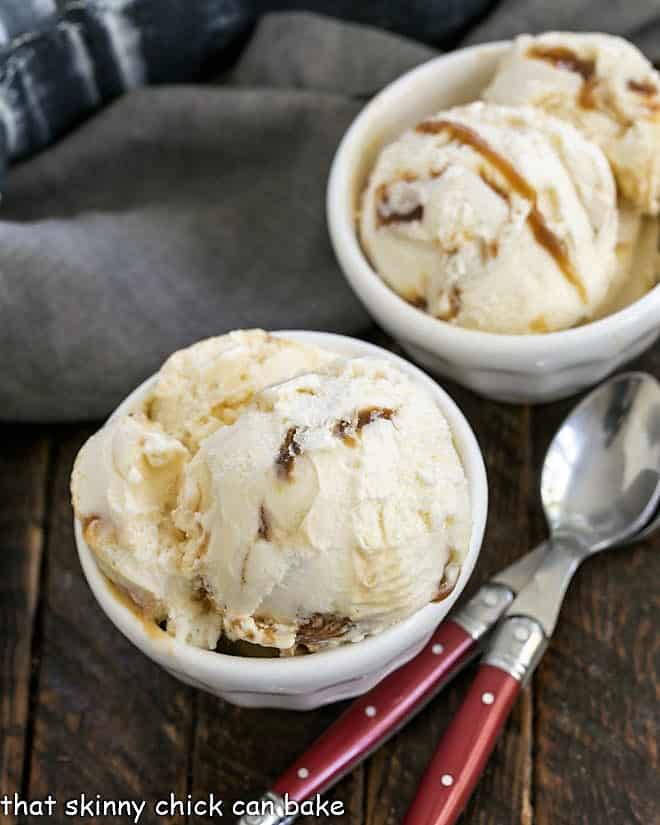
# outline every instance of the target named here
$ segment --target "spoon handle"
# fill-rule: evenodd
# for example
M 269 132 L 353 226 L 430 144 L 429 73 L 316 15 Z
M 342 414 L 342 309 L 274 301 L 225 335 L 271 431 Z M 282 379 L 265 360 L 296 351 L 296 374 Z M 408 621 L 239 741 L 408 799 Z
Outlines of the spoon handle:
M 281 796 L 287 793 L 290 799 L 301 801 L 327 789 L 397 731 L 478 652 L 476 640 L 457 623 L 447 620 L 440 624 L 421 653 L 387 677 L 370 691 L 353 702 L 347 709 L 286 771 L 275 783 L 273 790 Z
M 494 627 L 514 598 L 514 592 L 503 584 L 490 582 L 483 585 L 471 599 L 438 626 L 421 652 L 408 662 L 390 674 L 367 693 L 352 702 L 344 712 L 276 781 L 263 800 L 275 800 L 282 810 L 286 800 L 301 802 L 328 789 L 398 731 L 417 713 L 466 665 L 480 652 L 482 638 Z M 263 825 L 290 821 L 283 812 L 280 818 L 261 820 Z M 250 825 L 256 823 L 257 819 L 250 819 Z M 247 823 L 245 817 L 239 824 Z
M 547 646 L 547 639 L 539 623 L 529 617 L 511 617 L 504 620 L 495 634 L 463 703 L 447 729 L 423 777 L 414 800 L 404 820 L 404 825 L 454 825 L 475 788 L 520 690 L 534 670 Z
M 367 693 L 354 701 L 344 712 L 276 781 L 261 799 L 275 806 L 278 813 L 261 817 L 243 817 L 237 825 L 281 825 L 292 822 L 295 817 L 286 811 L 286 800 L 301 802 L 328 789 L 404 726 L 468 663 L 480 652 L 482 640 L 496 625 L 512 602 L 515 594 L 529 579 L 547 554 L 547 543 L 542 544 L 482 585 L 472 598 L 449 615 L 437 628 L 421 652 L 406 664 L 391 673 Z
M 404 825 L 453 825 L 461 814 L 475 787 L 520 690 L 520 682 L 500 669 L 489 665 L 481 665 L 462 705 L 450 724 L 424 775 L 412 805 L 405 818 Z

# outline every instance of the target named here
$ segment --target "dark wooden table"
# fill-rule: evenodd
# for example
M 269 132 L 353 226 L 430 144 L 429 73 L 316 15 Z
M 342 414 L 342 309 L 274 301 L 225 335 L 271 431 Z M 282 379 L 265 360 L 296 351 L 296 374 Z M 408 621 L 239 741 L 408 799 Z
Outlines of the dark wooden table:
M 212 792 L 230 802 L 257 797 L 289 762 L 339 714 L 341 705 L 305 713 L 240 709 L 177 683 L 132 647 L 105 618 L 84 581 L 74 548 L 68 481 L 75 453 L 95 426 L 2 424 L 0 432 L 0 792 L 32 800 L 54 794 L 60 806 L 50 819 L 0 814 L 0 822 L 130 822 L 130 818 L 73 819 L 64 816 L 64 800 L 100 795 L 105 799 L 145 799 L 150 803 L 139 822 L 205 822 L 205 816 L 156 817 L 149 806 L 170 793 L 204 799 Z M 463 820 L 471 825 L 651 825 L 660 824 L 658 767 L 659 621 L 660 542 L 657 538 L 627 550 L 612 552 L 585 564 L 571 586 L 554 639 L 530 687 L 523 694 Z M 552 433 L 575 400 L 536 408 L 495 404 L 450 384 L 448 388 L 467 415 L 483 448 L 489 472 L 491 499 L 487 536 L 471 589 L 542 539 L 545 530 L 537 490 L 540 464 Z M 345 802 L 346 815 L 315 820 L 343 825 L 399 825 L 425 765 L 470 679 L 469 670 L 390 742 L 337 786 L 330 796 Z M 660 375 L 660 346 L 633 365 Z

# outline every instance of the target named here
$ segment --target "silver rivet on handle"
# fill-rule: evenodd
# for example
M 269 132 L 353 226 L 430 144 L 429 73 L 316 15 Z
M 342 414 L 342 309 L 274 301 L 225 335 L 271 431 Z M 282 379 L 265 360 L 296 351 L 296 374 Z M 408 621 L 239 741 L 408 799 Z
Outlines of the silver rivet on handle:
M 479 640 L 496 624 L 512 601 L 514 597 L 513 591 L 503 585 L 496 583 L 487 583 L 480 588 L 472 599 L 452 613 L 451 620 L 460 626 L 475 640 Z

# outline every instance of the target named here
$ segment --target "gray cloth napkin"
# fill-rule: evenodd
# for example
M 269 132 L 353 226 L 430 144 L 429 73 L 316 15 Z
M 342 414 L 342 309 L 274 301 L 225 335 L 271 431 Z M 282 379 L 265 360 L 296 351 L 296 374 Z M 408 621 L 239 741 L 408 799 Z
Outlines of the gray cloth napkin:
M 327 236 L 324 203 L 327 174 L 337 143 L 366 98 L 401 73 L 434 55 L 431 49 L 376 30 L 302 13 L 265 16 L 233 72 L 217 84 L 145 88 L 129 93 L 40 155 L 10 169 L 0 211 L 0 345 L 4 358 L 0 387 L 0 417 L 7 419 L 80 419 L 104 416 L 138 383 L 155 370 L 169 353 L 198 339 L 239 327 L 310 328 L 360 335 L 372 324 L 339 273 Z M 554 3 L 505 1 L 469 37 L 472 42 L 558 26 L 621 31 L 643 46 L 656 46 L 659 14 L 656 2 L 601 5 L 594 0 Z
M 0 415 L 7 419 L 79 419 L 104 416 L 174 350 L 201 338 L 240 327 L 307 328 L 358 334 L 369 329 L 370 320 L 346 284 L 335 261 L 326 231 L 324 200 L 327 175 L 336 146 L 367 95 L 432 54 L 429 49 L 378 31 L 303 14 L 265 17 L 231 77 L 213 86 L 146 87 L 124 96 L 39 156 L 10 170 L 0 212 L 0 344 L 4 358 L 0 389 Z

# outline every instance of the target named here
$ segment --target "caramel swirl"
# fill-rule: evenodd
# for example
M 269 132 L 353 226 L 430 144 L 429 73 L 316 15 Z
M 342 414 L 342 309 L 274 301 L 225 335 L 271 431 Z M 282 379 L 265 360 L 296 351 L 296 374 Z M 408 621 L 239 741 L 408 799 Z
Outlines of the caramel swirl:
M 369 407 L 358 411 L 352 420 L 346 419 L 339 419 L 334 426 L 333 431 L 336 436 L 342 438 L 346 445 L 352 447 L 356 446 L 356 440 L 355 436 L 367 425 L 379 419 L 391 420 L 394 414 L 393 410 L 389 408 L 373 407 Z
M 351 620 L 347 617 L 329 613 L 314 613 L 301 622 L 298 628 L 296 639 L 297 644 L 308 646 L 314 646 L 324 642 L 340 638 L 345 635 L 352 625 Z
M 404 299 L 413 307 L 426 311 L 428 308 L 428 302 L 425 296 L 420 295 L 416 295 L 416 296 Z
M 388 184 L 383 183 L 376 189 L 376 217 L 378 226 L 389 225 L 395 223 L 404 223 L 422 220 L 424 213 L 424 208 L 421 203 L 411 207 L 409 210 L 402 212 L 391 210 L 391 206 L 389 202 L 389 188 Z M 411 175 L 406 175 L 401 179 L 407 182 L 417 179 Z
M 369 424 L 379 419 L 391 420 L 394 414 L 393 410 L 389 408 L 372 407 L 362 409 L 358 412 L 356 428 L 359 431 Z
M 450 321 L 457 317 L 461 309 L 462 303 L 462 294 L 460 288 L 454 284 L 449 291 L 447 296 L 448 306 L 447 311 L 436 316 L 439 320 Z
M 660 109 L 660 97 L 659 99 L 660 90 L 656 84 L 650 80 L 640 80 L 630 79 L 627 83 L 628 88 L 640 97 L 642 105 L 647 109 L 651 115 L 655 115 Z
M 264 505 L 261 504 L 259 512 L 258 537 L 266 541 L 271 541 L 271 527 L 269 515 Z
M 542 60 L 551 64 L 557 68 L 570 71 L 581 76 L 583 83 L 578 98 L 578 102 L 581 107 L 587 109 L 593 109 L 598 108 L 594 93 L 598 85 L 598 79 L 596 75 L 596 64 L 593 58 L 582 58 L 570 49 L 562 46 L 549 46 L 535 45 L 528 50 L 527 56 L 533 59 Z
M 297 427 L 290 427 L 287 432 L 278 454 L 275 462 L 277 470 L 278 477 L 284 480 L 290 480 L 292 475 L 296 457 L 302 452 L 302 446 L 296 441 Z
M 563 46 L 552 46 L 534 45 L 527 52 L 527 56 L 531 58 L 545 61 L 550 63 L 557 68 L 568 70 L 578 74 L 586 81 L 592 78 L 595 73 L 596 64 L 594 59 L 588 58 L 582 58 L 570 49 Z
M 569 257 L 564 242 L 549 227 L 542 213 L 537 206 L 537 193 L 533 186 L 519 173 L 510 161 L 491 146 L 484 138 L 471 128 L 459 122 L 444 120 L 428 120 L 417 125 L 416 131 L 425 134 L 448 133 L 451 138 L 469 146 L 491 164 L 507 182 L 514 192 L 530 202 L 532 206 L 527 220 L 535 239 L 553 259 L 567 280 L 574 286 L 583 302 L 587 301 L 586 290 Z
M 629 79 L 627 85 L 630 90 L 638 94 L 649 97 L 656 95 L 659 91 L 656 85 L 650 81 L 646 80 L 640 81 Z
M 422 205 L 419 204 L 407 212 L 402 213 L 392 212 L 384 216 L 379 210 L 377 213 L 379 226 L 392 224 L 393 223 L 403 223 L 416 221 L 420 221 L 423 217 L 424 210 Z

